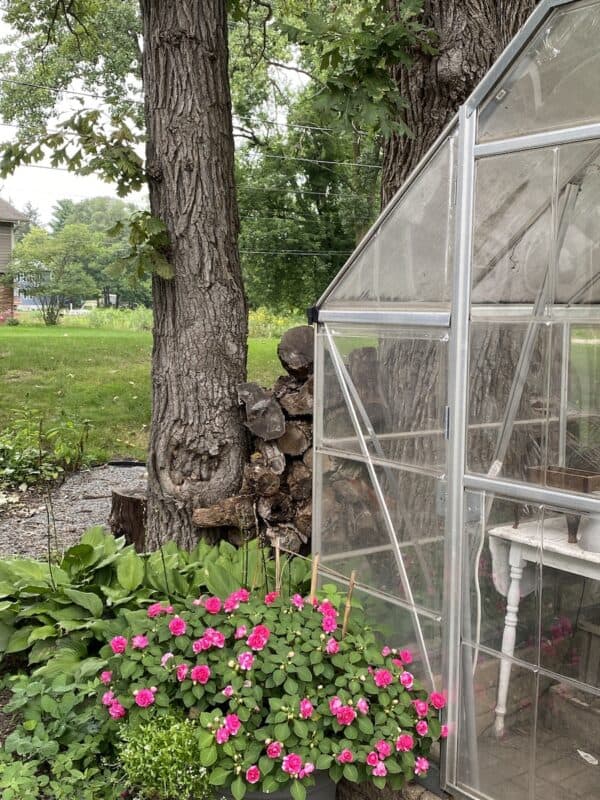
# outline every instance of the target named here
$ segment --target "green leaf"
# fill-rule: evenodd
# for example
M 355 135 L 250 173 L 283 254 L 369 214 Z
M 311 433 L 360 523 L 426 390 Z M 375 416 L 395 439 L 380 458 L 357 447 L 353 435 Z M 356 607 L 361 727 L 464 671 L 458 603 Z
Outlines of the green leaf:
M 344 765 L 343 770 L 343 774 L 344 778 L 353 783 L 357 783 L 359 779 L 358 770 L 354 764 L 349 763 Z
M 63 588 L 64 594 L 75 603 L 84 608 L 97 618 L 101 617 L 103 612 L 103 604 L 101 599 L 96 594 L 88 592 L 84 592 L 66 587 Z
M 217 761 L 218 753 L 215 745 L 202 749 L 200 756 L 200 761 L 201 765 L 205 767 L 209 767 Z
M 228 777 L 229 773 L 225 770 L 217 766 L 215 769 L 211 771 L 209 778 L 209 783 L 214 786 L 219 786 L 223 785 L 226 781 Z
M 10 637 L 5 652 L 8 653 L 16 653 L 25 650 L 28 646 L 29 637 L 34 629 L 33 626 L 26 626 L 26 627 L 15 630 Z
M 293 724 L 293 728 L 294 732 L 299 738 L 303 740 L 308 737 L 309 730 L 308 726 L 306 722 L 302 720 L 295 720 Z
M 36 627 L 31 633 L 28 639 L 28 645 L 32 645 L 35 641 L 42 640 L 52 637 L 56 637 L 58 634 L 56 627 L 52 625 L 43 625 L 45 626 Z
M 231 792 L 235 800 L 243 800 L 244 796 L 245 796 L 247 787 L 241 777 L 237 777 L 231 784 Z
M 368 735 L 372 735 L 374 731 L 374 727 L 372 721 L 366 716 L 361 716 L 358 720 L 358 727 L 361 732 Z
M 284 723 L 274 726 L 274 735 L 275 739 L 283 743 L 289 738 L 291 732 L 288 723 Z
M 306 787 L 298 780 L 294 780 L 291 785 L 290 789 L 290 793 L 293 799 L 294 800 L 305 800 L 306 796 Z
M 123 554 L 119 559 L 117 565 L 117 579 L 122 588 L 129 592 L 133 591 L 141 585 L 144 577 L 144 563 L 138 554 L 132 549 Z

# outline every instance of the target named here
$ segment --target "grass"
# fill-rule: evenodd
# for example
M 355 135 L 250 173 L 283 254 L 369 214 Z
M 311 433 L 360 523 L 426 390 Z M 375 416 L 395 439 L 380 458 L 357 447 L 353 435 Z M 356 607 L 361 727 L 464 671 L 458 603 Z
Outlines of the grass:
M 87 454 L 95 463 L 118 457 L 145 459 L 150 409 L 150 357 L 152 341 L 150 332 L 65 327 L 49 328 L 35 326 L 0 327 L 0 430 L 10 421 L 12 410 L 28 402 L 51 418 L 63 413 L 70 418 L 90 420 L 92 424 Z M 282 371 L 276 354 L 277 338 L 264 339 L 251 339 L 249 343 L 249 379 L 268 386 Z

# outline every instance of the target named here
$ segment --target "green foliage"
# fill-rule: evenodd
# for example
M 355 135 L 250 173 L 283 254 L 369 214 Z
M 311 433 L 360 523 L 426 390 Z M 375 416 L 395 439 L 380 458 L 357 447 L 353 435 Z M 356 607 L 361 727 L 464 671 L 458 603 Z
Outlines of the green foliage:
M 122 741 L 117 750 L 120 764 L 125 776 L 126 785 L 136 792 L 137 797 L 154 800 L 209 800 L 214 794 L 208 782 L 206 767 L 201 766 L 202 753 L 197 724 L 191 719 L 169 714 L 151 721 L 122 729 L 121 734 Z
M 31 486 L 56 479 L 64 472 L 73 471 L 81 467 L 84 462 L 85 449 L 89 428 L 88 421 L 78 422 L 63 414 L 51 420 L 47 420 L 41 412 L 26 406 L 12 411 L 10 425 L 0 433 L 0 487 L 5 489 L 22 485 Z
M 132 214 L 126 223 L 118 221 L 108 234 L 115 236 L 121 233 L 124 229 L 128 229 L 129 252 L 110 268 L 113 275 L 117 275 L 125 273 L 134 284 L 149 275 L 156 274 L 164 278 L 173 278 L 173 267 L 169 263 L 166 256 L 169 244 L 169 240 L 165 224 L 147 211 L 137 211 Z
M 34 298 L 39 306 L 46 325 L 54 325 L 58 323 L 61 312 L 69 302 L 79 305 L 89 295 L 94 294 L 95 288 L 93 280 L 85 271 L 83 264 L 93 257 L 95 242 L 91 240 L 86 226 L 69 225 L 53 236 L 39 228 L 32 228 L 19 243 L 15 246 L 7 274 L 10 280 L 18 282 L 21 291 L 24 295 Z
M 153 608 L 151 618 L 141 621 L 127 616 L 127 625 L 115 630 L 119 635 L 99 653 L 106 659 L 105 685 L 99 691 L 116 728 L 147 723 L 166 714 L 189 714 L 199 721 L 200 764 L 208 768 L 210 784 L 225 787 L 239 800 L 253 783 L 263 791 L 289 786 L 292 796 L 299 799 L 313 782 L 312 770 L 328 770 L 333 780 L 364 782 L 375 777 L 366 760 L 385 742 L 388 752 L 377 757 L 385 768 L 383 785 L 397 789 L 414 776 L 415 756 L 426 756 L 441 733 L 437 709 L 444 701 L 441 695 L 430 696 L 409 672 L 412 655 L 387 648 L 384 652 L 358 603 L 354 605 L 346 635 L 341 637 L 339 612 L 343 599 L 334 585 L 322 587 L 325 595 L 316 606 L 294 590 L 305 583 L 306 563 L 300 559 L 291 559 L 282 578 L 282 593 L 239 592 L 240 583 L 227 572 L 210 565 L 208 587 L 214 595 Z M 293 753 L 301 758 L 302 769 L 286 770 L 284 757 Z M 400 732 L 411 738 L 405 753 L 396 743 Z M 352 754 L 349 764 L 338 756 L 347 749 Z M 266 750 L 273 742 L 281 748 L 277 754 Z M 258 767 L 261 774 L 248 777 L 247 770 Z
M 289 328 L 300 325 L 306 324 L 306 315 L 303 313 L 287 314 L 274 312 L 264 307 L 259 307 L 249 311 L 249 338 L 262 338 L 281 337 Z

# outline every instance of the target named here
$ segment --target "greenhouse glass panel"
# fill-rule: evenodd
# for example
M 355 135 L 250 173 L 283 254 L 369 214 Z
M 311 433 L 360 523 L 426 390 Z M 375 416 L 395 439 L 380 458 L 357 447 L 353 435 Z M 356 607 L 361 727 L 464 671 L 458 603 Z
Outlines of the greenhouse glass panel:
M 414 466 L 441 474 L 446 470 L 445 410 L 447 403 L 447 331 L 427 328 L 405 329 L 333 326 L 322 333 L 324 357 L 322 447 L 352 453 L 361 453 L 363 444 L 356 428 L 359 428 L 369 453 L 374 457 Z M 405 392 L 404 387 L 419 386 L 418 391 Z M 352 416 L 349 402 L 356 415 Z
M 544 24 L 513 66 L 493 90 L 479 113 L 479 141 L 501 139 L 553 129 L 600 121 L 600 50 L 598 43 L 600 36 L 600 5 L 596 2 L 584 2 L 575 7 L 557 10 Z
M 387 213 L 377 222 L 376 226 L 327 295 L 323 308 L 343 307 L 348 309 L 365 303 L 380 306 L 411 304 L 419 306 L 449 307 L 451 295 L 453 224 L 451 210 L 451 196 L 453 180 L 455 137 L 449 137 L 409 187 L 392 205 Z
M 320 579 L 348 586 L 352 573 L 375 624 L 382 620 L 393 643 L 414 648 L 428 685 L 442 685 L 449 701 L 443 715 L 450 734 L 441 747 L 441 787 L 471 800 L 600 800 L 600 452 L 600 19 L 600 0 L 541 0 L 522 30 L 459 111 L 458 132 L 445 133 L 390 204 L 310 316 L 317 326 L 315 401 L 314 552 L 320 554 Z

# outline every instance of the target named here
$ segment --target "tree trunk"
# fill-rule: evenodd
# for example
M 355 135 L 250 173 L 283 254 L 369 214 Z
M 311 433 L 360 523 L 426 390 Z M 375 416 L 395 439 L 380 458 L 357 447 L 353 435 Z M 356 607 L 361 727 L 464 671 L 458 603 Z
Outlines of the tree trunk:
M 142 63 L 147 129 L 147 170 L 152 214 L 165 221 L 170 239 L 169 260 L 175 272 L 171 280 L 153 277 L 154 343 L 152 362 L 153 403 L 149 463 L 147 548 L 157 547 L 169 538 L 184 546 L 193 546 L 198 536 L 192 525 L 192 507 L 206 507 L 239 491 L 247 444 L 235 387 L 246 378 L 247 315 L 237 244 L 239 226 L 234 183 L 234 156 L 228 64 L 226 0 L 140 0 L 144 40 Z
M 432 27 L 438 37 L 434 56 L 415 52 L 412 66 L 397 65 L 393 73 L 401 94 L 409 102 L 403 116 L 414 137 L 394 136 L 385 143 L 382 179 L 382 200 L 385 205 L 425 154 L 455 113 L 522 25 L 536 5 L 536 0 L 425 0 L 425 23 Z M 398 0 L 391 0 L 392 7 L 400 10 L 402 3 Z

